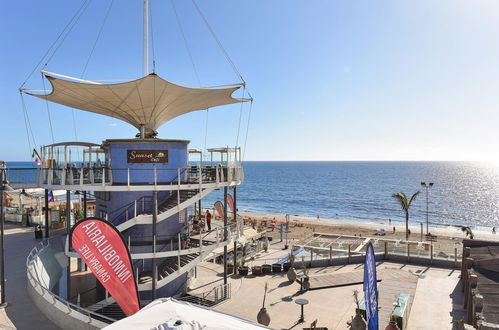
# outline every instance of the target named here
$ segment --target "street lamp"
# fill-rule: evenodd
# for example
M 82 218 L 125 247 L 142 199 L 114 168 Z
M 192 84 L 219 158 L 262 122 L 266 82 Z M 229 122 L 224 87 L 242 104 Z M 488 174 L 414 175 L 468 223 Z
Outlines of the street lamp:
M 5 173 L 5 163 L 0 161 L 0 283 L 1 287 L 0 302 L 0 307 L 6 307 L 5 290 L 5 264 L 4 241 L 4 213 L 3 206 L 4 192 L 10 191 L 14 190 L 9 184 L 6 180 Z
M 429 233 L 429 203 L 428 198 L 429 188 L 431 188 L 432 187 L 434 183 L 432 182 L 421 182 L 421 186 L 425 188 L 426 190 L 426 228 L 427 236 Z

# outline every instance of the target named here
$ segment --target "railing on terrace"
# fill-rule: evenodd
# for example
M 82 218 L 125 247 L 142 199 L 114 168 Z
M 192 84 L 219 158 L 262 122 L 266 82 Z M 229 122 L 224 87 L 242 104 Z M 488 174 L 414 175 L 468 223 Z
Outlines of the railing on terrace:
M 443 242 L 418 242 L 399 240 L 386 240 L 373 238 L 369 240 L 373 245 L 374 250 L 376 255 L 381 255 L 390 260 L 390 256 L 401 257 L 409 261 L 413 258 L 424 259 L 432 263 L 435 261 L 446 261 L 450 263 L 454 263 L 455 266 L 462 261 L 462 244 L 458 242 L 453 243 Z M 293 249 L 299 248 L 303 249 L 296 257 L 296 262 L 304 261 L 308 263 L 314 260 L 328 260 L 333 263 L 335 258 L 350 258 L 356 256 L 361 256 L 365 254 L 365 245 L 361 244 L 359 240 L 350 239 L 346 241 L 338 241 L 332 242 L 326 246 L 315 246 L 299 244 L 293 245 Z M 363 242 L 367 238 L 362 238 Z
M 189 293 L 185 296 L 176 298 L 178 300 L 196 304 L 209 307 L 214 306 L 218 304 L 223 301 L 227 300 L 231 298 L 231 283 L 227 283 L 216 286 L 207 291 L 200 293 Z
M 15 186 L 52 185 L 98 185 L 107 186 L 109 185 L 120 186 L 153 185 L 172 185 L 189 184 L 220 183 L 238 181 L 242 181 L 244 176 L 242 166 L 230 167 L 218 165 L 216 166 L 163 169 L 157 168 L 140 169 L 130 168 L 117 169 L 104 166 L 88 166 L 64 168 L 9 168 L 6 170 L 7 180 Z
M 89 319 L 89 323 L 93 319 L 107 323 L 112 323 L 117 320 L 107 316 L 94 312 L 70 302 L 55 294 L 40 281 L 39 276 L 34 264 L 35 260 L 43 249 L 47 248 L 51 245 L 51 241 L 58 238 L 51 238 L 51 239 L 42 241 L 33 248 L 28 255 L 26 260 L 27 274 L 28 279 L 33 285 L 35 289 L 40 288 L 43 293 L 42 296 L 48 295 L 53 298 L 52 303 L 53 305 L 58 301 L 67 307 L 69 311 L 73 310 L 77 312 L 87 316 Z

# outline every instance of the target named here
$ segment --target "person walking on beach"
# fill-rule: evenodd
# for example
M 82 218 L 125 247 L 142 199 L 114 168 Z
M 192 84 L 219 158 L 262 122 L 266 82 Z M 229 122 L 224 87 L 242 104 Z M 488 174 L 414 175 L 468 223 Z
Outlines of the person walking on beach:
M 393 227 L 393 233 L 397 232 L 396 231 L 396 229 L 394 225 Z
M 211 220 L 212 216 L 210 212 L 208 211 L 210 210 L 207 210 L 205 218 L 206 218 L 206 222 L 208 229 L 208 231 L 211 231 Z

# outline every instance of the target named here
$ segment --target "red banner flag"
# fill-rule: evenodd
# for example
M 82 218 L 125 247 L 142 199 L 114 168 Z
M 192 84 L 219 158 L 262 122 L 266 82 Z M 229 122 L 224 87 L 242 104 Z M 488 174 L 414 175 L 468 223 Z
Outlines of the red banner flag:
M 214 206 L 220 218 L 221 217 L 223 221 L 224 219 L 224 207 L 222 203 L 223 202 L 218 201 L 214 203 Z
M 230 212 L 233 213 L 234 211 L 234 202 L 233 198 L 231 194 L 228 194 L 227 197 L 227 203 L 230 209 Z
M 72 228 L 71 235 L 71 243 L 73 247 L 103 286 L 105 287 L 127 316 L 132 315 L 140 309 L 139 297 L 130 255 L 125 242 L 119 231 L 111 224 L 104 220 L 96 218 L 88 218 L 79 222 Z

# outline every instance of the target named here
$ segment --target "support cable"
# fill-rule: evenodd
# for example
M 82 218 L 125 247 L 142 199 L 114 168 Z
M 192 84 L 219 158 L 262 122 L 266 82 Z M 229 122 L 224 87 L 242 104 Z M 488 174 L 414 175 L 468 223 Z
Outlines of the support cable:
M 191 0 L 197 11 L 202 19 L 216 42 L 224 55 L 226 59 L 231 66 L 235 74 L 236 74 L 243 84 L 247 84 L 246 83 L 241 74 L 225 49 L 212 28 L 208 22 L 205 16 L 197 4 L 195 0 Z
M 241 123 L 243 110 L 243 106 L 244 102 L 242 100 L 240 103 L 239 119 L 238 124 L 237 135 L 236 139 L 235 148 L 237 148 L 239 140 Z M 245 85 L 243 85 L 242 99 L 244 99 L 245 91 Z
M 55 144 L 55 141 L 54 136 L 52 123 L 50 111 L 49 107 L 49 103 L 46 94 L 45 94 L 44 98 L 45 100 L 49 123 L 51 134 L 52 139 L 52 143 Z M 43 89 L 45 89 L 45 80 L 43 74 L 43 72 L 41 76 L 41 77 L 43 85 Z
M 75 19 L 78 15 L 79 12 L 85 8 L 87 3 L 92 0 L 84 0 L 79 8 L 74 15 L 66 25 L 54 42 L 51 45 L 29 74 L 22 84 L 21 83 L 20 89 L 22 89 L 27 82 L 51 51 L 54 47 L 59 41 L 59 40 L 66 31 L 72 24 Z
M 197 68 L 195 64 L 193 56 L 191 51 L 182 25 L 175 5 L 174 0 L 170 0 L 173 10 L 184 44 L 196 78 L 198 84 L 201 88 L 201 82 Z M 210 108 L 206 109 L 205 128 L 204 144 L 201 151 L 202 155 L 203 155 L 207 147 L 208 124 L 209 120 L 209 109 Z
M 242 160 L 244 161 L 245 157 L 246 151 L 247 142 L 249 129 L 251 117 L 252 112 L 253 100 L 253 99 L 250 93 L 248 91 L 248 95 L 250 98 L 250 106 L 249 110 L 247 126 L 246 130 L 246 134 L 244 143 L 244 147 Z
M 25 125 L 27 137 L 28 142 L 29 152 L 32 152 L 32 148 L 29 131 L 27 118 L 26 114 L 26 110 L 23 97 L 22 91 L 20 91 L 21 101 L 23 110 L 23 114 Z
M 56 47 L 45 63 L 44 67 L 46 67 L 58 50 L 62 45 L 67 37 L 74 27 L 86 10 L 92 1 L 93 0 L 87 0 L 85 7 L 82 9 L 70 27 L 65 34 L 62 39 Z
M 189 58 L 195 74 L 199 86 L 201 86 L 201 82 L 199 76 L 192 54 L 189 47 L 185 33 L 177 12 L 176 7 L 174 3 L 174 0 L 170 0 L 176 19 L 180 31 L 184 42 L 184 45 L 188 54 Z
M 80 77 L 82 79 L 84 78 L 88 65 L 92 57 L 98 42 L 99 41 L 108 18 L 110 12 L 114 3 L 114 0 L 112 0 L 105 14 L 104 18 L 100 27 L 96 38 L 93 44 L 82 71 Z M 73 128 L 75 136 L 75 141 L 78 141 L 78 133 L 77 135 L 76 117 L 75 110 L 76 109 L 72 108 L 72 118 Z
M 80 76 L 81 79 L 83 79 L 87 69 L 88 65 L 95 50 L 97 44 L 100 39 L 108 17 L 114 3 L 114 0 L 112 0 L 106 12 L 102 23 L 99 29 L 96 39 L 93 44 L 92 48 L 86 61 L 82 72 Z

